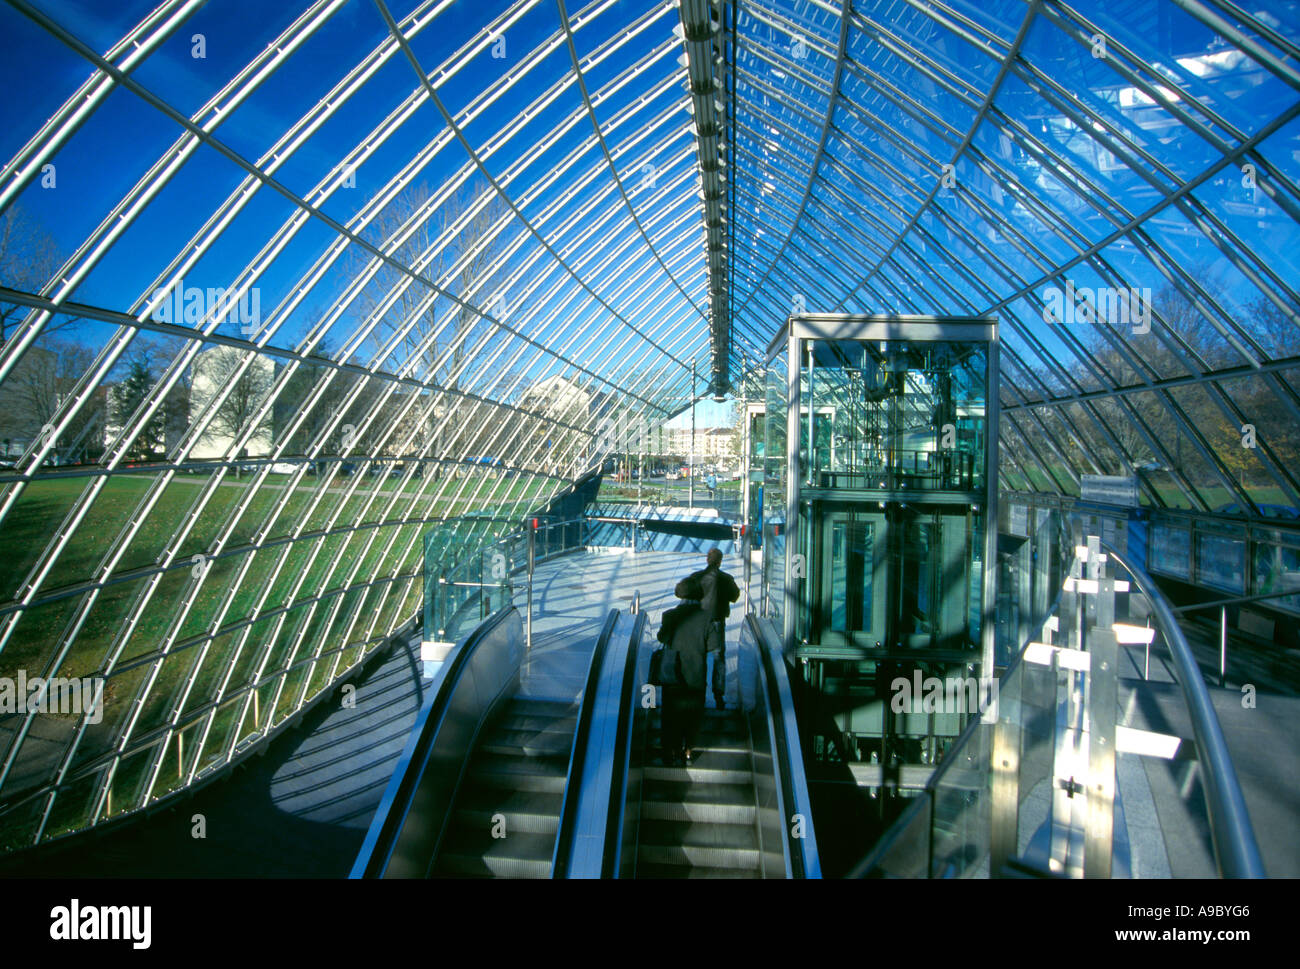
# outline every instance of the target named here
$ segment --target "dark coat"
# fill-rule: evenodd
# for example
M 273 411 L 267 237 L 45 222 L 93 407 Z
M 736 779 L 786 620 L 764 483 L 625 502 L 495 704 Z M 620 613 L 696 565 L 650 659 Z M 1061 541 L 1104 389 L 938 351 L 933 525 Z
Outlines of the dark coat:
M 707 568 L 691 575 L 688 579 L 698 579 L 702 584 L 704 591 L 701 603 L 706 612 L 711 612 L 711 617 L 715 620 L 724 620 L 730 615 L 730 603 L 737 601 L 740 595 L 740 591 L 733 577 L 717 568 Z
M 703 691 L 706 679 L 707 656 L 707 641 L 710 619 L 697 602 L 684 602 L 664 613 L 657 639 L 666 645 L 670 645 L 679 653 L 681 674 L 687 688 Z

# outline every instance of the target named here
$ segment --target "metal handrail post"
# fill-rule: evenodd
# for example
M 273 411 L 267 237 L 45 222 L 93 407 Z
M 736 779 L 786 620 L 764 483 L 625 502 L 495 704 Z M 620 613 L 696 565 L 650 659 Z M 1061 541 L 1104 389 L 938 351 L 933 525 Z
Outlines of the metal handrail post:
M 533 581 L 535 558 L 535 541 L 536 519 L 532 519 L 528 530 L 527 561 L 527 600 L 526 623 L 526 648 L 531 656 L 532 638 L 533 592 Z
M 1220 652 L 1219 675 L 1219 686 L 1222 688 L 1226 686 L 1226 668 L 1227 634 L 1226 606 L 1220 606 Z

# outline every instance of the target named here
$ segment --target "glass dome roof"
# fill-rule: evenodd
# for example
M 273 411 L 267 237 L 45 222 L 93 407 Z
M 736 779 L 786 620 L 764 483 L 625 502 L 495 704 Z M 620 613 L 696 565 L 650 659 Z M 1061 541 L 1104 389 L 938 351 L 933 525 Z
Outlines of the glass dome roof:
M 1145 505 L 1262 518 L 1300 506 L 1300 296 L 1300 10 L 1295 2 L 723 0 L 477 3 L 341 0 L 302 3 L 10 0 L 0 10 L 5 100 L 0 146 L 0 416 L 5 457 L 0 473 L 0 677 L 104 677 L 99 714 L 44 718 L 0 704 L 0 846 L 25 846 L 138 809 L 218 771 L 353 669 L 418 609 L 423 532 L 450 516 L 522 517 L 599 468 L 627 426 L 658 427 L 703 395 L 722 395 L 761 367 L 770 337 L 794 311 L 998 316 L 1002 343 L 1002 487 L 1077 496 L 1083 474 L 1136 474 Z

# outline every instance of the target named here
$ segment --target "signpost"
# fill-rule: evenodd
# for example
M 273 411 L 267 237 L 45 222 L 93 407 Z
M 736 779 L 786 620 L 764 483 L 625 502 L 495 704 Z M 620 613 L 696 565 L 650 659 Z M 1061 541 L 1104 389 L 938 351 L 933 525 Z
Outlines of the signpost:
M 1126 507 L 1138 507 L 1138 485 L 1136 476 L 1081 475 L 1081 483 L 1080 500 Z

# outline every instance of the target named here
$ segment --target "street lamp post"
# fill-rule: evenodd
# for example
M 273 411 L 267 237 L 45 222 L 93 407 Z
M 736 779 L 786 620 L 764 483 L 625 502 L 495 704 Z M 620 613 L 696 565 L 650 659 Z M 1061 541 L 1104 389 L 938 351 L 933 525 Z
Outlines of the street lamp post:
M 693 360 L 691 379 L 691 428 L 688 467 L 689 471 L 688 488 L 688 507 L 693 509 L 694 477 L 695 433 L 695 402 L 696 396 L 695 363 Z

